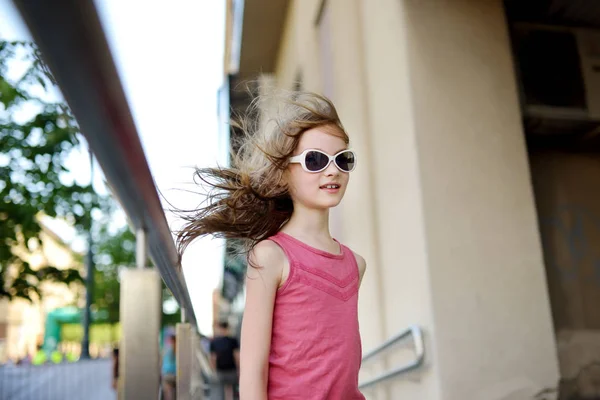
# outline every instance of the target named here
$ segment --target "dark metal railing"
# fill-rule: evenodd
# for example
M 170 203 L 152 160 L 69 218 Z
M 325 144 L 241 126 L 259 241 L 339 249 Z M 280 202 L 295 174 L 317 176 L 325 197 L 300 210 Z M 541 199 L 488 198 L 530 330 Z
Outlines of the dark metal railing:
M 184 309 L 187 320 L 196 325 L 195 315 L 171 234 L 117 71 L 93 0 L 69 0 L 53 1 L 13 0 L 57 81 L 64 96 L 75 116 L 114 193 L 122 205 L 136 231 L 145 232 L 149 253 L 162 278 L 180 305 Z
M 422 331 L 420 327 L 414 326 L 401 332 L 387 340 L 380 345 L 364 355 L 362 360 L 363 364 L 385 353 L 395 345 L 409 338 L 413 338 L 413 343 L 415 354 L 414 359 L 411 361 L 384 372 L 373 378 L 359 384 L 360 389 L 365 389 L 419 368 L 423 364 L 425 357 L 425 349 Z

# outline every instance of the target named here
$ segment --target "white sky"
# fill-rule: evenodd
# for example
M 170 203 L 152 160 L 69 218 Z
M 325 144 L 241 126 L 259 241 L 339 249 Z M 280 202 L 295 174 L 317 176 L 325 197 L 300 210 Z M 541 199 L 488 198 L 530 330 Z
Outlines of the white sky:
M 159 1 L 125 0 L 96 0 L 124 87 L 152 173 L 159 189 L 172 204 L 179 208 L 195 208 L 202 198 L 183 191 L 196 189 L 192 184 L 192 167 L 213 165 L 226 161 L 227 150 L 219 146 L 220 127 L 217 118 L 217 93 L 223 81 L 223 57 L 225 0 L 163 0 Z M 190 247 L 183 259 L 184 271 L 201 332 L 210 334 L 212 330 L 212 290 L 219 284 L 222 273 L 222 243 L 217 240 L 205 239 Z M 29 37 L 9 0 L 0 0 L 0 36 L 4 39 L 21 39 Z M 89 167 L 85 153 L 73 157 L 69 165 L 79 171 L 75 179 L 84 183 L 89 181 Z M 171 226 L 177 226 L 172 216 L 168 216 Z M 100 186 L 98 177 L 95 186 Z

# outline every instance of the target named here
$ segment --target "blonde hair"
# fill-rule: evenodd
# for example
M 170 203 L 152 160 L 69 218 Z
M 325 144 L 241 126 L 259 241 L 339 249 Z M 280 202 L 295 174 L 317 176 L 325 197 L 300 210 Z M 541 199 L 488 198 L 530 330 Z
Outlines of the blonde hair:
M 197 238 L 207 235 L 228 239 L 239 239 L 244 245 L 243 253 L 247 256 L 257 243 L 276 234 L 292 215 L 293 204 L 285 177 L 285 171 L 303 133 L 309 129 L 328 126 L 348 144 L 349 138 L 342 125 L 333 103 L 324 96 L 308 92 L 281 92 L 274 95 L 256 97 L 239 123 L 234 125 L 242 134 L 232 158 L 232 166 L 228 168 L 211 168 L 197 169 L 194 175 L 210 188 L 206 202 L 200 209 L 182 213 L 185 223 L 177 235 L 177 246 L 180 257 L 189 244 Z M 274 110 L 274 115 L 269 117 L 267 108 Z

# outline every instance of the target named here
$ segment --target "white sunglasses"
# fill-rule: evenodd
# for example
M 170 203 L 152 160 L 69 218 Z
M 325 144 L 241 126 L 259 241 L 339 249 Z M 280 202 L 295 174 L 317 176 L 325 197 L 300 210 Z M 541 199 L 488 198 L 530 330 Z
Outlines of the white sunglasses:
M 340 171 L 348 173 L 354 170 L 356 166 L 356 155 L 354 151 L 349 149 L 343 150 L 332 156 L 319 150 L 313 149 L 307 149 L 299 155 L 290 158 L 289 163 L 300 163 L 302 167 L 306 172 L 317 173 L 325 170 L 333 162 Z

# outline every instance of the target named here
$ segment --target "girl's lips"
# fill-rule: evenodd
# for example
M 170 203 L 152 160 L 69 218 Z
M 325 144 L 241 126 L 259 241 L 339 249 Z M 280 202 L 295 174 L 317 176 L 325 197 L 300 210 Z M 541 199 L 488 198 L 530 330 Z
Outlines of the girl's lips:
M 329 193 L 336 193 L 340 191 L 341 185 L 336 183 L 330 183 L 320 186 L 320 189 L 325 191 Z
M 326 183 L 328 184 L 321 185 L 320 188 L 323 189 L 338 189 L 342 186 L 338 183 Z

